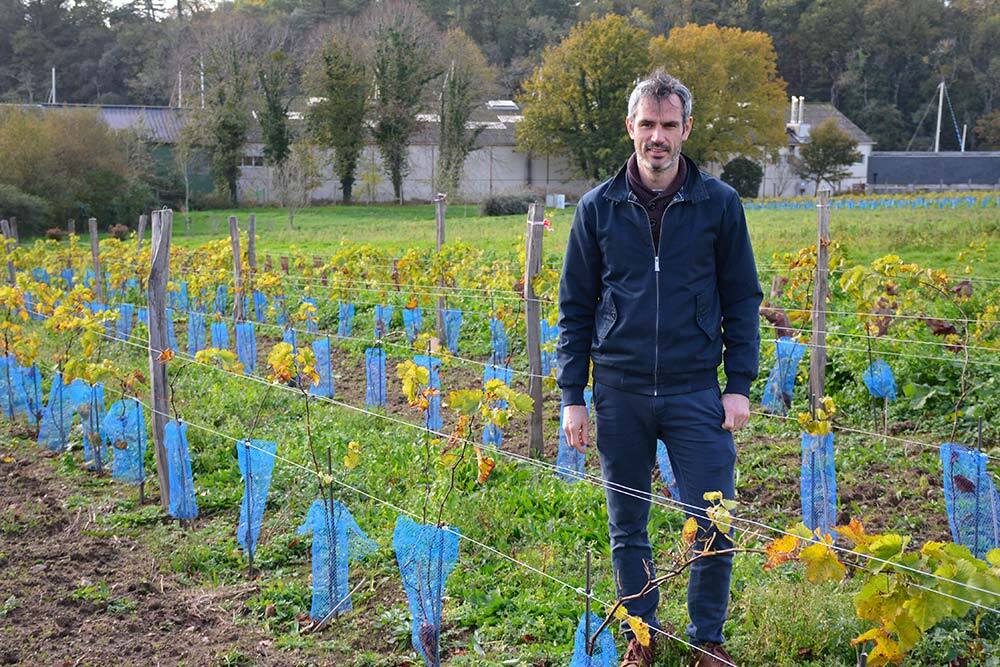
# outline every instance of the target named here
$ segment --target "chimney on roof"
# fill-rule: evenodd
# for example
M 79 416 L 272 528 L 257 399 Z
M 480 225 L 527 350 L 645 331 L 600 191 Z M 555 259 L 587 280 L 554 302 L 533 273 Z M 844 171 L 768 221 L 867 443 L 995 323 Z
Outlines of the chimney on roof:
M 804 96 L 799 96 L 798 101 L 798 118 L 796 122 L 801 126 L 804 122 Z

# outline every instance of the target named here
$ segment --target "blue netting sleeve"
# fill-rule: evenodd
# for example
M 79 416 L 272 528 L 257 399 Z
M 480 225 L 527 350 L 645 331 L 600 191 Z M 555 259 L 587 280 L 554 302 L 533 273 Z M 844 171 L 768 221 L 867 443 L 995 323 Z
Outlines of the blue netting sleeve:
M 291 345 L 294 353 L 298 352 L 297 332 L 291 328 L 287 328 L 283 330 L 283 342 L 287 343 Z
M 883 359 L 877 359 L 863 372 L 863 380 L 869 392 L 873 397 L 887 399 L 893 402 L 896 398 L 896 383 L 892 369 Z
M 236 349 L 238 358 L 243 367 L 244 373 L 248 375 L 254 374 L 257 369 L 257 345 L 255 335 L 255 326 L 253 322 L 248 321 L 236 323 L 235 327 Z
M 314 334 L 318 333 L 318 317 L 319 317 L 317 301 L 311 297 L 302 297 L 302 303 L 307 303 L 313 306 L 316 310 L 309 314 L 306 321 L 306 332 L 310 334 Z
M 330 342 L 329 338 L 321 338 L 313 341 L 312 346 L 313 353 L 315 357 L 315 367 L 320 379 L 319 383 L 310 387 L 309 394 L 331 398 L 335 398 L 335 390 L 331 357 Z
M 338 336 L 343 337 L 351 337 L 353 329 L 353 321 L 355 313 L 355 305 L 352 303 L 339 302 L 338 307 Z
M 70 429 L 72 425 L 75 408 L 78 403 L 74 397 L 80 393 L 79 384 L 64 385 L 61 373 L 54 374 L 47 404 L 43 410 L 38 439 L 38 443 L 51 451 L 61 451 L 67 448 Z
M 581 615 L 574 638 L 574 648 L 570 667 L 617 667 L 618 663 L 617 649 L 610 628 L 605 628 L 598 637 L 594 645 L 593 655 L 588 656 L 586 652 L 587 634 L 587 619 L 585 615 Z M 601 625 L 604 620 L 591 613 L 589 633 L 594 633 Z
M 224 284 L 217 287 L 214 304 L 216 313 L 223 315 L 227 312 L 228 296 L 228 287 Z
M 14 356 L 9 355 L 0 358 L 0 403 L 3 413 L 7 418 L 12 420 L 20 415 L 27 415 L 28 411 L 25 394 L 23 376 Z
M 187 341 L 188 353 L 192 357 L 198 352 L 205 349 L 205 340 L 206 336 L 205 327 L 205 318 L 204 313 L 193 311 L 188 312 L 188 337 Z
M 315 500 L 311 506 L 305 521 L 297 532 L 301 535 L 313 533 L 312 550 L 312 573 L 313 587 L 310 617 L 319 623 L 332 613 L 339 615 L 351 609 L 349 581 L 349 561 L 364 557 L 377 549 L 377 544 L 367 538 L 350 513 L 339 501 L 335 501 L 331 513 L 329 500 Z
M 429 430 L 438 431 L 443 427 L 443 419 L 441 411 L 441 384 L 439 370 L 441 366 L 441 360 L 435 357 L 426 355 L 415 355 L 413 359 L 415 365 L 427 368 L 429 372 L 429 387 L 438 391 L 429 398 L 429 406 L 425 416 L 425 425 Z
M 810 530 L 819 529 L 821 533 L 833 535 L 837 520 L 837 496 L 834 457 L 834 437 L 832 433 L 824 435 L 813 435 L 803 432 L 801 443 L 802 455 L 800 485 L 803 521 Z
M 392 305 L 386 305 L 378 304 L 375 306 L 374 321 L 374 335 L 376 339 L 382 338 L 388 334 L 390 330 L 392 317 L 394 308 Z
M 130 303 L 121 303 L 118 308 L 118 317 L 116 322 L 115 333 L 118 338 L 122 340 L 127 340 L 131 335 L 135 310 L 135 306 Z
M 144 481 L 144 462 L 147 438 L 142 404 L 134 399 L 123 399 L 112 404 L 107 410 L 102 425 L 102 431 L 108 450 L 113 452 L 112 475 L 115 480 L 125 483 L 138 485 Z
M 547 376 L 553 373 L 556 368 L 556 358 L 555 343 L 558 337 L 558 326 L 549 324 L 548 320 L 543 318 L 540 323 L 541 360 L 542 364 L 542 374 Z
M 509 387 L 512 380 L 512 370 L 508 367 L 500 367 L 493 365 L 488 365 L 484 368 L 483 383 L 484 388 L 488 381 L 497 379 L 502 381 Z M 502 447 L 503 439 L 503 430 L 492 424 L 488 424 L 483 428 L 482 441 L 484 444 L 496 446 L 498 448 Z M 496 401 L 493 407 L 503 409 L 507 407 L 506 401 Z
M 225 350 L 229 349 L 229 340 L 228 329 L 225 322 L 213 322 L 211 325 L 211 335 L 212 347 L 216 349 Z
M 403 319 L 404 327 L 409 343 L 412 345 L 422 328 L 422 312 L 420 307 L 413 308 L 403 308 Z
M 169 513 L 176 519 L 192 519 L 197 517 L 198 509 L 195 495 L 187 437 L 188 425 L 183 422 L 179 423 L 172 419 L 165 425 L 164 436 L 164 442 L 167 455 L 169 478 Z
M 453 354 L 457 354 L 459 350 L 459 343 L 460 331 L 463 320 L 463 311 L 456 309 L 446 309 L 444 312 L 444 320 L 445 344 L 448 350 Z
M 674 499 L 680 501 L 681 497 L 677 483 L 672 468 L 666 444 L 661 440 L 657 440 L 657 448 L 656 457 L 661 480 L 667 488 L 669 496 Z
M 365 355 L 365 363 L 366 385 L 365 401 L 367 406 L 382 407 L 386 405 L 387 389 L 386 364 L 386 354 L 384 349 L 380 347 L 366 348 Z
M 509 340 L 502 320 L 495 318 L 490 318 L 489 324 L 491 340 L 491 358 L 490 362 L 495 365 L 505 365 L 508 360 Z
M 268 304 L 268 300 L 265 294 L 258 290 L 254 290 L 253 295 L 253 313 L 257 322 L 262 323 L 266 321 L 267 308 Z
M 181 281 L 176 284 L 175 290 L 170 293 L 170 300 L 173 308 L 178 310 L 185 311 L 190 308 L 190 304 L 189 289 L 187 281 Z
M 459 555 L 459 534 L 457 529 L 416 523 L 406 516 L 400 515 L 397 520 L 393 536 L 393 546 L 412 617 L 411 640 L 413 647 L 421 655 L 426 666 L 435 667 L 441 665 L 439 644 L 442 616 L 442 600 L 446 579 L 454 568 Z
M 165 309 L 165 317 L 167 333 L 168 347 L 176 352 L 181 352 L 177 342 L 175 325 L 174 323 L 173 310 L 168 308 L 169 309 Z
M 763 393 L 762 402 L 765 411 L 775 414 L 785 415 L 792 402 L 794 387 L 798 366 L 806 351 L 806 345 L 797 342 L 787 337 L 781 337 L 776 342 L 776 354 L 775 363 L 770 373 Z
M 148 327 L 149 321 L 149 313 L 148 308 L 144 307 L 139 307 L 136 312 L 136 319 L 137 323 Z
M 76 409 L 82 421 L 84 461 L 89 468 L 98 472 L 102 472 L 108 462 L 108 453 L 104 445 L 104 440 L 101 428 L 105 415 L 105 392 L 103 383 L 95 383 L 87 393 L 87 401 L 78 404 Z
M 288 324 L 287 299 L 284 295 L 275 296 L 271 308 L 276 312 L 275 321 L 280 326 L 284 326 Z
M 556 474 L 566 482 L 575 482 L 583 478 L 585 461 L 585 456 L 569 445 L 563 430 L 564 420 L 564 404 L 560 405 L 560 413 L 559 444 L 556 463 Z M 592 389 L 588 387 L 584 391 L 584 398 L 588 416 L 589 418 L 592 399 Z M 593 429 L 591 433 L 593 437 Z
M 990 550 L 1000 547 L 1000 496 L 986 468 L 988 457 L 983 453 L 952 443 L 945 443 L 940 450 L 943 471 L 946 506 L 953 541 L 969 548 L 975 557 L 983 559 Z
M 28 367 L 21 367 L 20 371 L 22 378 L 22 385 L 29 424 L 38 424 L 41 418 L 43 407 L 42 396 L 41 374 L 36 366 L 34 365 Z
M 66 290 L 68 291 L 73 289 L 75 281 L 75 276 L 74 272 L 72 268 L 66 268 L 61 271 L 60 276 L 64 283 Z
M 256 550 L 274 466 L 277 446 L 275 442 L 259 440 L 250 440 L 236 444 L 239 469 L 244 481 L 244 495 L 241 502 L 239 519 L 237 529 L 237 538 L 241 548 L 252 556 Z

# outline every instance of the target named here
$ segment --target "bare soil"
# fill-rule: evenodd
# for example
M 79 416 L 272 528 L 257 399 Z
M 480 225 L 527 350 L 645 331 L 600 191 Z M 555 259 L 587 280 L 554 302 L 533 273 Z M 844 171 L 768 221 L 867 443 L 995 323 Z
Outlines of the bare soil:
M 255 592 L 255 583 L 197 589 L 181 586 L 138 541 L 99 530 L 94 522 L 98 507 L 67 508 L 67 500 L 75 491 L 72 481 L 60 478 L 53 460 L 4 436 L 0 446 L 0 664 L 62 666 L 93 665 L 218 665 L 229 664 L 286 665 L 319 664 L 316 659 L 292 650 L 274 648 L 272 640 L 248 624 L 236 622 L 244 599 Z

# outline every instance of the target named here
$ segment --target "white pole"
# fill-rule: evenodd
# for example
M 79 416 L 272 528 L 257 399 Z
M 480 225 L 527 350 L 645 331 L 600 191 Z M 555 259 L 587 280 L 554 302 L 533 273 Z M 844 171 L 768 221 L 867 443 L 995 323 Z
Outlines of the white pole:
M 200 60 L 200 96 L 201 108 L 205 108 L 205 90 L 204 67 L 203 60 Z
M 961 149 L 960 147 L 961 152 L 965 152 L 966 137 L 967 129 L 967 124 L 963 124 L 963 128 L 961 142 Z
M 56 104 L 56 68 L 52 66 L 51 71 L 51 87 L 50 104 Z
M 937 113 L 937 118 L 934 148 L 934 152 L 940 152 L 940 137 L 942 118 L 942 113 L 944 97 L 944 81 L 943 78 L 939 86 L 939 103 Z
M 178 70 L 178 108 L 183 108 L 183 79 L 182 70 Z

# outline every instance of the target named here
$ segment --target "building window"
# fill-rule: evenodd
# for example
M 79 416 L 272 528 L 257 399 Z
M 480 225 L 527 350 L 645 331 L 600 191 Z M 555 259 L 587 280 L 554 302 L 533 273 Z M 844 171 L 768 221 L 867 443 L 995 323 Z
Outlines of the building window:
M 262 156 L 243 155 L 243 157 L 241 166 L 246 167 L 260 167 L 264 166 L 264 161 Z

